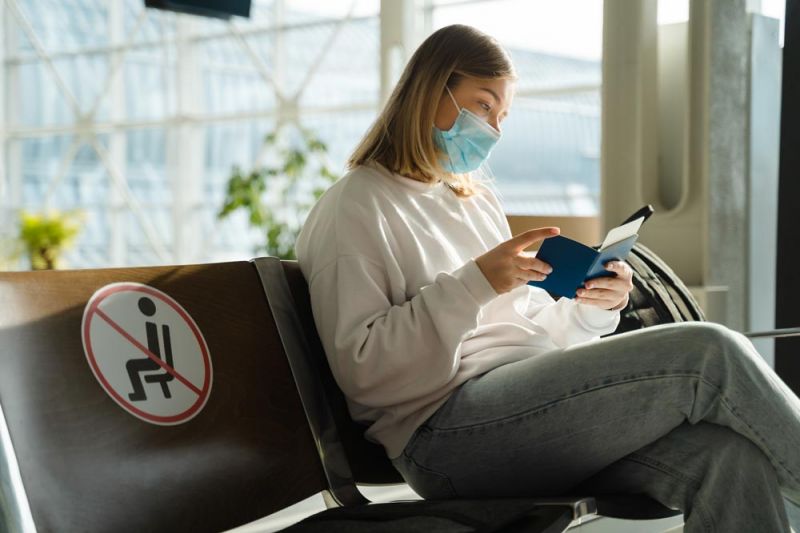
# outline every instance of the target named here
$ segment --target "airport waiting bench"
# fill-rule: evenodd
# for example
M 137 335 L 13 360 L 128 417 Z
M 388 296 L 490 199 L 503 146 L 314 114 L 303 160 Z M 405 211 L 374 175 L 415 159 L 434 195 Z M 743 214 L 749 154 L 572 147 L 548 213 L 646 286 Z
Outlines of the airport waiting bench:
M 321 512 L 334 519 L 341 509 L 373 509 L 371 531 L 380 531 L 380 516 L 409 515 L 431 502 L 420 501 L 372 504 L 356 485 L 390 485 L 404 482 L 379 447 L 363 438 L 364 427 L 349 418 L 344 398 L 332 378 L 314 325 L 306 284 L 296 262 L 266 256 L 252 261 L 194 265 L 36 272 L 0 273 L 0 519 L 0 531 L 219 532 L 256 520 L 321 492 L 331 509 Z M 529 509 L 527 526 L 496 531 L 564 532 L 575 519 L 597 515 L 646 520 L 681 515 L 644 495 L 578 495 L 472 501 L 472 506 L 490 511 L 521 502 Z

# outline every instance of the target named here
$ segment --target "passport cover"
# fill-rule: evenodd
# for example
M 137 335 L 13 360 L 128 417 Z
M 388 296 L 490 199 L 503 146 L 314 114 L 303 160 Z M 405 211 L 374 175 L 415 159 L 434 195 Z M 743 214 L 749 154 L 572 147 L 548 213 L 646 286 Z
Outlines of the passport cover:
M 576 290 L 581 287 L 586 280 L 604 276 L 616 276 L 616 274 L 605 269 L 603 265 L 610 261 L 617 260 L 625 260 L 639 235 L 635 234 L 608 246 L 602 250 L 597 250 L 572 239 L 558 235 L 545 239 L 535 256 L 548 264 L 554 269 L 544 281 L 528 281 L 528 284 L 542 288 L 553 294 L 570 298 L 575 298 Z

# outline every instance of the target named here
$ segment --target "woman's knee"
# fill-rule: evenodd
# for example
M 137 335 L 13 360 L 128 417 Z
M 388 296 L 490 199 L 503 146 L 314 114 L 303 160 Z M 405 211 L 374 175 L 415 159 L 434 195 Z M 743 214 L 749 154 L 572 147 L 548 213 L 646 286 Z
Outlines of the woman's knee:
M 761 372 L 768 371 L 769 366 L 750 340 L 746 336 L 721 324 L 709 323 L 708 331 L 714 343 L 718 346 L 726 361 L 733 363 L 745 368 L 749 372 Z
M 682 335 L 691 347 L 696 348 L 703 353 L 725 359 L 740 360 L 752 360 L 756 357 L 760 357 L 750 341 L 744 335 L 721 324 L 702 321 L 704 322 L 689 322 L 681 323 Z
M 676 324 L 677 326 L 693 339 L 703 340 L 711 342 L 728 342 L 733 340 L 733 330 L 722 324 L 705 321 L 689 321 Z

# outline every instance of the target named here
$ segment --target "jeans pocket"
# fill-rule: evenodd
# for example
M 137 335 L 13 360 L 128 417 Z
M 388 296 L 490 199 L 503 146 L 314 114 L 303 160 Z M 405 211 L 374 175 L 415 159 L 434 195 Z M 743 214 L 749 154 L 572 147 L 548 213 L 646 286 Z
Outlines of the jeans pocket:
M 392 460 L 393 464 L 401 474 L 404 479 L 415 492 L 425 499 L 449 499 L 458 497 L 454 487 L 449 477 L 445 474 L 436 471 L 418 464 L 404 452 L 401 456 Z
M 406 444 L 403 451 L 398 459 L 402 459 L 405 455 L 413 455 L 413 451 L 417 445 L 420 438 L 423 433 L 427 431 L 424 426 L 419 426 L 414 432 Z

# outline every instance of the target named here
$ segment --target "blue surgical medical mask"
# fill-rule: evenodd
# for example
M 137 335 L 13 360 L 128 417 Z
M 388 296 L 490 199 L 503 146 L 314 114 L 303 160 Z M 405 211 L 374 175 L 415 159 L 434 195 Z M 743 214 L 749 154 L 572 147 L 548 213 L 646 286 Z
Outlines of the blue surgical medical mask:
M 452 127 L 446 131 L 441 130 L 434 126 L 433 131 L 434 141 L 446 153 L 441 162 L 444 169 L 452 173 L 463 173 L 470 172 L 478 168 L 489 156 L 493 148 L 500 138 L 501 134 L 477 115 L 465 108 L 459 106 L 449 88 L 445 87 L 459 113 Z

